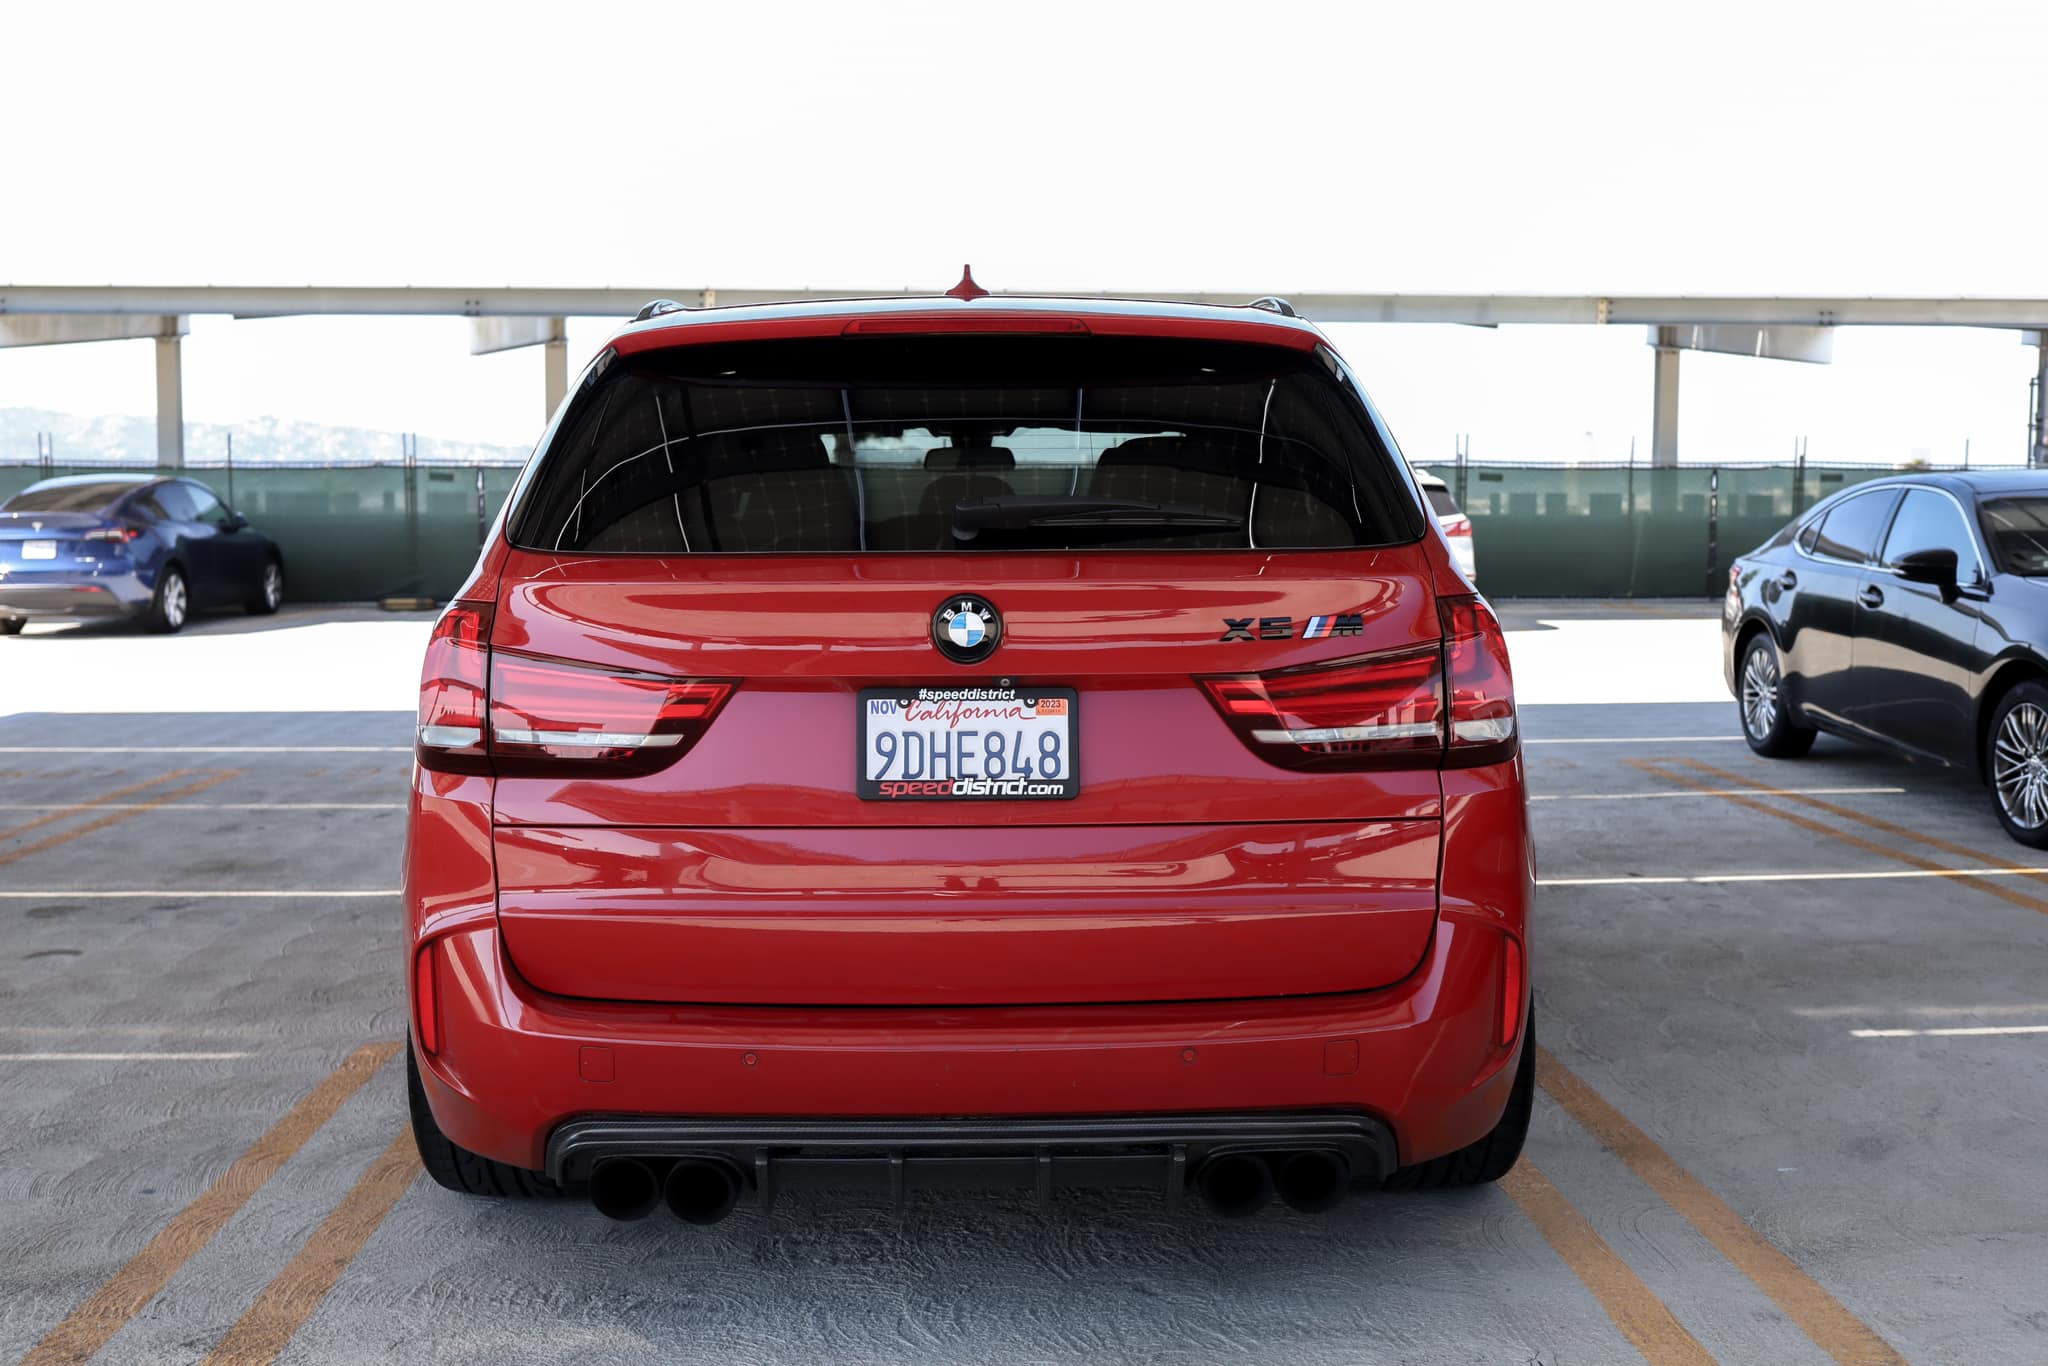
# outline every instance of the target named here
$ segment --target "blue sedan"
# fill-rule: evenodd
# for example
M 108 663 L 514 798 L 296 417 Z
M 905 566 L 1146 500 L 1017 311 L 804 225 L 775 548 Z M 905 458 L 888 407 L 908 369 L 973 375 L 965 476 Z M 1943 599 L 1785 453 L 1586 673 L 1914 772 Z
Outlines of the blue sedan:
M 84 475 L 42 480 L 0 504 L 0 634 L 17 634 L 30 618 L 131 617 L 155 632 L 177 632 L 195 609 L 238 605 L 258 615 L 277 611 L 283 595 L 282 557 L 278 547 L 197 480 L 136 475 Z

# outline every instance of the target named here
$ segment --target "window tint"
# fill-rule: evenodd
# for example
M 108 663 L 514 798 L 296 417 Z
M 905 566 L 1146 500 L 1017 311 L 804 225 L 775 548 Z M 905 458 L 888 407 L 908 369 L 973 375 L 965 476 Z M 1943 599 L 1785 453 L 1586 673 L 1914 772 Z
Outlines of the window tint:
M 1819 530 L 1819 522 L 1815 521 L 1802 528 L 1798 538 L 1798 544 L 1801 549 L 1809 552 L 1813 551 L 1817 541 Z
M 1830 509 L 1822 520 L 1813 550 L 1816 555 L 1859 563 L 1872 558 L 1890 512 L 1899 495 L 1893 489 L 1852 496 Z
M 218 527 L 226 522 L 228 514 L 226 509 L 212 492 L 204 486 L 188 481 L 180 481 L 177 486 L 190 502 L 193 510 L 190 519 Z
M 1895 567 L 1903 555 L 1927 549 L 1942 548 L 1953 550 L 1957 557 L 1959 582 L 1968 583 L 1979 577 L 1977 553 L 1962 514 L 1955 503 L 1942 494 L 1926 489 L 1908 489 L 1885 541 L 1883 563 Z
M 196 520 L 196 510 L 185 485 L 177 482 L 169 482 L 157 486 L 153 491 L 156 501 L 169 519 L 188 522 Z
M 2004 572 L 2032 576 L 2048 575 L 2048 496 L 2017 496 L 1985 501 L 1980 507 L 1980 522 L 2000 567 Z
M 1269 549 L 1387 545 L 1420 535 L 1411 500 L 1359 401 L 1314 356 L 1275 347 L 1162 338 L 879 337 L 694 345 L 619 359 L 575 400 L 515 516 L 513 540 L 532 548 L 606 552 L 822 552 L 1050 549 Z
M 131 480 L 49 485 L 29 488 L 18 493 L 0 505 L 0 510 L 12 512 L 83 513 L 97 512 L 138 486 Z

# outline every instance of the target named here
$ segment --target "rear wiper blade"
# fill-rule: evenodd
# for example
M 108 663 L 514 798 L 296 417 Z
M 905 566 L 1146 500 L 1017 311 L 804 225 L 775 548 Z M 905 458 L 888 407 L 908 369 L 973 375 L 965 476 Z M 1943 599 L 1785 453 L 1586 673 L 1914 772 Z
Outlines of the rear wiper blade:
M 1139 529 L 1240 530 L 1245 526 L 1244 517 L 1190 506 L 1077 495 L 1001 495 L 962 500 L 955 504 L 952 527 L 955 540 L 971 540 L 981 531 L 1072 527 L 1094 529 L 1129 527 Z

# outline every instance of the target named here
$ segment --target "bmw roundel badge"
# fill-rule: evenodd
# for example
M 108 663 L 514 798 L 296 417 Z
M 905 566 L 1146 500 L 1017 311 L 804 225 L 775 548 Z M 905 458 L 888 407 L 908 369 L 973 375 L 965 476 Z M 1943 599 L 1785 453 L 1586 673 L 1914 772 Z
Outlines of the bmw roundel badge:
M 990 656 L 1000 641 L 1002 633 L 1001 619 L 994 606 L 985 599 L 972 595 L 964 594 L 951 596 L 939 606 L 932 617 L 932 636 L 937 649 L 948 658 L 962 664 L 977 664 Z

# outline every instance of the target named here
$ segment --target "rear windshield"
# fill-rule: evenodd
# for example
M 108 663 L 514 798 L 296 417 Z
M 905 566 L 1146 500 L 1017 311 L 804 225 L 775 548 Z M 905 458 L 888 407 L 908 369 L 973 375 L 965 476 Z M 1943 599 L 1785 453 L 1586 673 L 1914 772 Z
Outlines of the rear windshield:
M 1416 510 L 1359 398 L 1312 355 L 1266 346 L 1159 339 L 920 336 L 703 344 L 620 358 L 580 393 L 543 458 L 511 527 L 515 543 L 534 549 L 617 553 L 941 551 L 1039 549 L 1285 549 L 1390 545 L 1417 538 Z
M 2004 572 L 2028 576 L 2048 575 L 2048 496 L 2017 496 L 1984 501 L 1980 508 L 1980 522 L 1999 566 Z
M 92 482 L 29 488 L 15 495 L 0 506 L 0 511 L 17 512 L 69 513 L 96 512 L 139 486 L 136 482 Z
M 1462 515 L 1454 498 L 1447 488 L 1435 487 L 1424 485 L 1423 492 L 1434 514 L 1439 518 L 1447 518 Z

